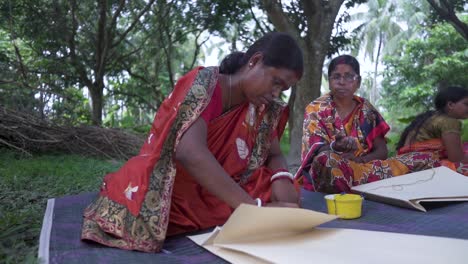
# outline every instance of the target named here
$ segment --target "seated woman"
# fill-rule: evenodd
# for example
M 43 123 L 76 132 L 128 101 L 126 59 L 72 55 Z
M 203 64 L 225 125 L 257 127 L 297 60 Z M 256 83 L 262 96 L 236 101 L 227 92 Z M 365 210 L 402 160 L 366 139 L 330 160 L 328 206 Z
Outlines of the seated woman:
M 434 98 L 435 110 L 428 111 L 417 116 L 409 126 L 404 130 L 397 146 L 398 154 L 402 154 L 414 152 L 434 152 L 441 161 L 441 164 L 461 173 L 468 176 L 468 142 L 462 143 L 461 137 L 462 127 L 460 120 L 468 119 L 468 88 L 453 86 L 440 90 Z
M 149 135 L 138 156 L 132 158 L 117 172 L 106 175 L 98 199 L 85 209 L 82 231 L 82 239 L 94 241 L 112 247 L 149 252 L 160 252 L 166 236 L 203 229 L 224 224 L 234 209 L 242 203 L 256 205 L 297 207 L 299 200 L 298 193 L 292 181 L 293 175 L 287 171 L 287 164 L 280 150 L 279 141 L 288 118 L 287 105 L 279 100 L 280 93 L 292 86 L 301 78 L 303 71 L 302 51 L 292 37 L 283 33 L 269 33 L 255 42 L 245 53 L 237 52 L 226 57 L 219 67 L 196 68 L 181 78 L 173 90 L 160 107 L 156 115 Z
M 305 189 L 329 193 L 346 192 L 353 186 L 432 167 L 431 154 L 418 155 L 407 154 L 397 158 L 387 159 L 388 151 L 384 137 L 390 128 L 378 111 L 365 99 L 354 95 L 361 83 L 359 62 L 353 56 L 343 55 L 331 60 L 328 70 L 330 93 L 318 98 L 306 107 L 303 131 L 302 150 L 302 163 L 296 175 L 302 182 Z

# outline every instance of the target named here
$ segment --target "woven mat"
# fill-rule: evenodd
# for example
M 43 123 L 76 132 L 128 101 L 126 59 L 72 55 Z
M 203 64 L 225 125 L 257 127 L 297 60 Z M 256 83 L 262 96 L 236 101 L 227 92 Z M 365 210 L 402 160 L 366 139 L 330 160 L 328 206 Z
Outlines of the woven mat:
M 146 253 L 110 248 L 94 243 L 80 241 L 80 234 L 82 222 L 82 214 L 85 207 L 93 201 L 98 193 L 85 193 L 83 194 L 50 199 L 46 210 L 40 239 L 39 256 L 44 263 L 145 263 L 226 263 L 225 261 L 200 247 L 184 236 L 180 236 L 167 239 L 164 246 L 164 253 Z M 321 225 L 320 228 L 345 228 L 392 232 L 468 239 L 468 202 L 461 202 L 446 204 L 438 204 L 434 206 L 426 213 L 364 200 L 362 217 L 354 220 L 337 220 Z M 302 207 L 326 213 L 326 206 L 322 194 L 302 191 Z

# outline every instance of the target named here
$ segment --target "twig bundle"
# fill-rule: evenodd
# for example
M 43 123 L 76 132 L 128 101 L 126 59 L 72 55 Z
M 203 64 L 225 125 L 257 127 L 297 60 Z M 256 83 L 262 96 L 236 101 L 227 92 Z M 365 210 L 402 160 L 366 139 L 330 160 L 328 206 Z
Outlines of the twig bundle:
M 136 154 L 137 154 L 144 140 L 143 137 L 130 133 L 121 129 L 112 129 L 93 126 L 81 126 L 77 127 L 67 126 L 59 126 L 31 114 L 18 112 L 4 107 L 0 105 L 0 147 L 6 147 L 18 150 L 29 156 L 35 153 L 61 153 L 74 154 L 114 159 L 127 159 Z

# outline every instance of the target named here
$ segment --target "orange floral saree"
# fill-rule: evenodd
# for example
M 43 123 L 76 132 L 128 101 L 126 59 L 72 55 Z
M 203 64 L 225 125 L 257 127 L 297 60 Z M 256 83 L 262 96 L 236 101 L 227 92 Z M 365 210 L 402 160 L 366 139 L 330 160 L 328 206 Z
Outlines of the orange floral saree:
M 413 143 L 413 144 L 400 148 L 398 152 L 399 155 L 402 155 L 413 152 L 425 152 L 434 153 L 435 157 L 439 160 L 441 165 L 449 168 L 463 175 L 468 176 L 468 164 L 460 162 L 452 162 L 447 159 L 446 149 L 441 139 L 432 139 L 424 141 Z M 468 153 L 468 142 L 463 144 L 464 154 Z
M 181 137 L 193 122 L 197 120 L 210 101 L 217 82 L 219 73 L 217 67 L 200 68 L 191 71 L 180 79 L 172 92 L 161 105 L 155 117 L 150 133 L 138 156 L 132 158 L 116 172 L 106 175 L 97 200 L 85 209 L 82 231 L 82 239 L 91 240 L 112 247 L 149 252 L 159 252 L 168 233 L 173 234 L 205 228 L 224 223 L 231 213 L 231 208 L 198 185 L 175 161 L 174 154 Z M 208 126 L 208 147 L 227 172 L 253 197 L 259 197 L 267 201 L 270 197 L 271 188 L 269 180 L 272 172 L 265 166 L 273 136 L 282 134 L 287 118 L 286 105 L 277 102 L 271 104 L 261 111 L 249 104 L 241 105 L 210 122 Z
M 373 139 L 380 136 L 384 137 L 390 128 L 376 109 L 366 100 L 357 96 L 353 98 L 359 104 L 350 115 L 343 120 L 338 115 L 331 95 L 327 94 L 317 99 L 306 107 L 302 143 L 302 163 L 296 175 L 298 179 L 302 180 L 304 189 L 329 193 L 349 192 L 352 186 L 358 185 L 432 167 L 438 164 L 431 153 L 409 153 L 385 160 L 375 160 L 365 163 L 359 163 L 343 158 L 338 154 L 331 151 L 318 152 L 321 146 L 328 145 L 335 139 L 336 135 L 343 132 L 348 136 L 355 137 L 359 148 L 354 152 L 355 156 L 361 156 L 373 151 Z

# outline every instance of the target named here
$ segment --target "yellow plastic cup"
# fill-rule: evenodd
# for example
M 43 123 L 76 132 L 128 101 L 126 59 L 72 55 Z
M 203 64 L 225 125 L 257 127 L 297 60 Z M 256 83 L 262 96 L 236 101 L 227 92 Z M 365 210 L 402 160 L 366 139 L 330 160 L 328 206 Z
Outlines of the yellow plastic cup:
M 329 214 L 337 215 L 339 218 L 346 219 L 352 219 L 359 218 L 362 213 L 362 207 L 363 197 L 359 195 L 355 194 L 330 194 L 323 197 L 325 198 Z

